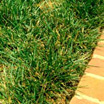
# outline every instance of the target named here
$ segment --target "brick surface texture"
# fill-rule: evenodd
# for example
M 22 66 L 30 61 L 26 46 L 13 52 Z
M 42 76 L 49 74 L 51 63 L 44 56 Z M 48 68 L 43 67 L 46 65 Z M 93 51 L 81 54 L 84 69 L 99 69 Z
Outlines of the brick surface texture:
M 104 57 L 104 30 L 103 33 L 101 37 L 100 38 L 101 41 L 98 42 L 98 44 L 93 53 L 93 56 L 90 62 L 89 63 L 89 67 L 85 70 L 85 74 L 83 76 L 80 81 L 75 95 L 70 102 L 70 104 L 104 104 L 104 58 L 100 58 L 103 57 Z M 79 92 L 80 96 L 80 98 L 77 97 L 77 92 Z M 94 55 L 97 55 L 97 58 L 94 57 Z M 83 97 L 84 94 L 84 99 Z

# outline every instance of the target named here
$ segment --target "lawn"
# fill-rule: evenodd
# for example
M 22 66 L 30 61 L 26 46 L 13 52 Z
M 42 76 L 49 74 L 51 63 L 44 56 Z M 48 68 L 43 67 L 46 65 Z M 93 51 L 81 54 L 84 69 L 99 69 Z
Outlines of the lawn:
M 95 47 L 97 42 L 100 35 L 99 31 L 101 27 L 104 27 L 104 0 L 0 0 L 0 101 L 4 104 L 57 104 L 60 102 L 64 104 L 64 102 L 68 103 L 73 95 L 81 76 L 82 76 L 84 71 L 87 66 L 88 62 L 91 58 L 91 55 Z

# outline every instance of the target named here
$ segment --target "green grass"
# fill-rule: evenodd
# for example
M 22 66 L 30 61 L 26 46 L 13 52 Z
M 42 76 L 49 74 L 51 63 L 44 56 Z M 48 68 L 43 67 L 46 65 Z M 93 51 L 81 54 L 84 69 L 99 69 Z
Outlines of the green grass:
M 99 28 L 104 26 L 104 0 L 51 0 L 51 2 L 48 0 L 0 0 L 0 101 L 4 104 L 51 104 L 59 102 L 61 100 L 68 102 L 72 96 L 76 88 L 81 75 L 83 75 L 84 70 L 87 66 L 89 60 L 98 40 L 99 35 Z

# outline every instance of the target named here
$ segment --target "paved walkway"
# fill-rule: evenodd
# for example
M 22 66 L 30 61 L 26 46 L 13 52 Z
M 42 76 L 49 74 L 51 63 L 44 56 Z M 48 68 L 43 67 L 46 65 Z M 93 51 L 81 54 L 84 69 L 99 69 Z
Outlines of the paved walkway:
M 104 42 L 103 38 L 104 40 L 104 32 L 103 30 L 102 35 L 100 39 L 102 40 L 102 41 L 98 42 L 98 45 L 95 50 L 93 54 L 93 56 L 90 62 L 89 63 L 90 67 L 86 69 L 85 73 L 81 79 L 81 80 L 76 91 L 76 93 L 74 97 L 72 99 L 70 103 L 71 104 L 104 104 Z

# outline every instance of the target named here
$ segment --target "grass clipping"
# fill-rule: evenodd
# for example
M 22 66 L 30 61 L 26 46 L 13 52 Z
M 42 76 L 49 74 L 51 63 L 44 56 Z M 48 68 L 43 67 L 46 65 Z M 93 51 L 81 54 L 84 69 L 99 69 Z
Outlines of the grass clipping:
M 83 75 L 84 69 L 85 69 L 90 58 L 92 52 L 95 47 L 97 42 L 97 38 L 99 37 L 98 31 L 101 26 L 103 26 L 104 20 L 104 4 L 103 0 L 43 0 L 0 0 L 0 101 L 4 104 L 63 104 L 68 103 L 73 95 L 76 88 L 81 75 Z

